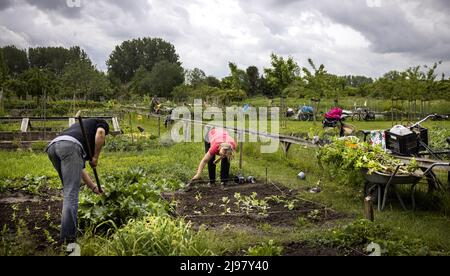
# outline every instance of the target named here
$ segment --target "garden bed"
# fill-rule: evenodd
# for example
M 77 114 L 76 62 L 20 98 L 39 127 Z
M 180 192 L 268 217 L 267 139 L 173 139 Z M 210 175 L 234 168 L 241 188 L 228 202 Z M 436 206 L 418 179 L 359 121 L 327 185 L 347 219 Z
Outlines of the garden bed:
M 20 193 L 15 193 L 0 196 L 0 225 L 1 229 L 6 229 L 7 232 L 2 232 L 2 234 L 10 234 L 17 237 L 19 230 L 23 235 L 22 239 L 26 237 L 27 241 L 35 245 L 37 251 L 42 251 L 46 249 L 50 246 L 55 245 L 58 240 L 60 230 L 59 229 L 61 221 L 62 201 L 57 199 L 53 196 L 30 196 Z
M 167 200 L 176 201 L 176 216 L 183 217 L 197 225 L 203 224 L 212 227 L 217 227 L 228 224 L 256 227 L 262 224 L 269 224 L 273 226 L 286 227 L 291 227 L 295 226 L 299 223 L 309 222 L 321 224 L 331 220 L 339 219 L 346 216 L 317 203 L 312 202 L 300 199 L 297 196 L 298 192 L 278 186 L 267 184 L 247 184 L 227 187 L 214 186 L 210 187 L 205 186 L 193 188 L 192 190 L 173 193 L 167 193 L 163 195 Z
M 283 256 L 365 256 L 365 254 L 361 252 L 354 250 L 348 250 L 333 248 L 322 246 L 314 246 L 309 244 L 305 242 L 292 242 L 287 244 L 283 245 Z

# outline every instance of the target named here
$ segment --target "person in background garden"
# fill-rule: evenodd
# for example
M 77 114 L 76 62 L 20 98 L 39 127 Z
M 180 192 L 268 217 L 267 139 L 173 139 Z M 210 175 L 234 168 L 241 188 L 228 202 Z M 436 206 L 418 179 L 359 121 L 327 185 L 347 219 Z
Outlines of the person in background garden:
M 151 101 L 150 106 L 150 113 L 157 113 L 156 111 L 159 104 L 158 100 L 157 100 L 156 96 L 154 96 Z
M 173 121 L 172 116 L 173 111 L 171 108 L 168 112 L 168 115 L 166 116 L 164 124 L 165 128 L 168 128 L 168 126 L 174 123 L 174 119 Z
M 212 128 L 205 136 L 205 154 L 198 167 L 196 175 L 192 178 L 192 182 L 193 181 L 200 179 L 202 172 L 207 163 L 208 166 L 209 178 L 210 183 L 214 184 L 216 180 L 216 165 L 220 160 L 221 164 L 221 184 L 224 186 L 229 179 L 230 163 L 234 152 L 236 148 L 236 142 L 229 134 L 226 130 L 219 128 Z M 218 155 L 219 159 L 215 162 L 215 156 Z
M 105 139 L 109 132 L 109 125 L 105 120 L 97 119 L 87 119 L 82 121 L 85 128 L 88 141 L 84 139 L 80 125 L 79 123 L 74 124 L 69 128 L 63 132 L 47 146 L 46 151 L 62 182 L 63 188 L 63 205 L 61 223 L 60 242 L 72 243 L 76 241 L 77 223 L 78 201 L 81 179 L 96 194 L 101 195 L 102 193 L 85 170 L 85 161 L 90 159 L 93 167 L 98 165 L 100 153 L 105 143 Z M 88 156 L 87 143 L 89 143 L 93 153 L 92 159 Z

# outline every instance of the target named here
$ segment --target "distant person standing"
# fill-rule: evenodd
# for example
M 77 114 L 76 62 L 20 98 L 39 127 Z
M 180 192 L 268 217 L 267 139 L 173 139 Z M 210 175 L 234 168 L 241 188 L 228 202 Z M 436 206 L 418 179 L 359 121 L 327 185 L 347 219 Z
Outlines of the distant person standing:
M 76 123 L 62 133 L 49 144 L 46 151 L 62 182 L 64 196 L 61 223 L 60 242 L 72 243 L 76 241 L 77 223 L 78 201 L 81 179 L 95 193 L 101 195 L 102 193 L 85 170 L 85 161 L 91 159 L 91 165 L 95 168 L 98 164 L 100 153 L 105 143 L 105 139 L 109 132 L 109 125 L 105 120 L 97 119 L 87 119 L 82 121 L 86 131 L 88 142 L 84 139 L 80 125 Z M 92 159 L 88 156 L 87 143 L 89 143 L 93 153 Z
M 159 105 L 159 103 L 156 97 L 157 96 L 154 96 L 151 101 L 150 106 L 150 113 L 156 113 L 157 109 Z
M 192 182 L 193 181 L 200 179 L 201 174 L 205 166 L 208 165 L 209 179 L 210 183 L 214 184 L 216 180 L 216 164 L 221 161 L 221 184 L 224 185 L 229 180 L 230 162 L 232 158 L 233 153 L 236 149 L 236 142 L 229 134 L 226 130 L 219 128 L 213 128 L 206 134 L 205 139 L 205 154 L 198 167 L 196 175 L 192 178 Z M 219 159 L 215 161 L 215 156 L 218 155 Z

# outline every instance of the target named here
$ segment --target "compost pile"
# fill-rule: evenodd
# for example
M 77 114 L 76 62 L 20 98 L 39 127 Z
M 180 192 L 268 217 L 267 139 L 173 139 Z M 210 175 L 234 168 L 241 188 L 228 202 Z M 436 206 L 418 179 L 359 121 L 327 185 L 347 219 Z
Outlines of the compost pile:
M 330 165 L 342 171 L 356 171 L 367 170 L 370 175 L 376 172 L 386 174 L 392 174 L 401 162 L 400 160 L 387 153 L 379 146 L 374 146 L 368 143 L 360 143 L 357 138 L 350 138 L 342 140 L 337 140 L 332 143 L 322 148 L 318 151 L 318 158 L 320 163 Z M 419 168 L 415 159 L 413 159 L 409 164 L 401 167 L 397 174 L 400 175 L 417 175 L 417 171 Z

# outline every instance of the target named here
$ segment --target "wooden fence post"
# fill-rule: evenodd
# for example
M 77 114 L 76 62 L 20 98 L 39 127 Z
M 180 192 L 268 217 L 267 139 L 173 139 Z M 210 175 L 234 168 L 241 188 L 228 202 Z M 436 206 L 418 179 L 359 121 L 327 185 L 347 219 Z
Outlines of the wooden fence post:
M 239 146 L 240 154 L 239 167 L 241 174 L 242 172 L 243 155 L 243 143 L 244 145 L 243 141 L 244 139 L 243 134 L 241 131 L 239 134 Z
M 366 196 L 364 200 L 364 210 L 365 218 L 373 222 L 374 220 L 374 213 L 373 204 L 373 200 L 371 196 Z
M 158 116 L 158 138 L 162 137 L 161 136 L 161 118 L 162 117 Z
M 129 121 L 131 132 L 132 143 L 134 143 L 134 138 L 132 122 L 132 114 L 133 113 L 129 112 Z

